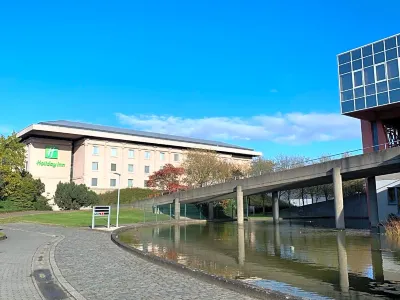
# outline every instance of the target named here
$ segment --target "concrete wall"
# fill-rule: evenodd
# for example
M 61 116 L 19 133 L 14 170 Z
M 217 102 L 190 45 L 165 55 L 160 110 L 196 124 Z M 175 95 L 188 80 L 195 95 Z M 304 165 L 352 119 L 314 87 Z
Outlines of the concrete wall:
M 176 149 L 168 147 L 164 147 L 143 145 L 124 142 L 108 141 L 89 139 L 85 139 L 84 143 L 79 148 L 76 152 L 74 170 L 80 170 L 80 165 L 84 165 L 83 181 L 86 185 L 91 186 L 92 178 L 97 178 L 99 186 L 90 188 L 99 193 L 115 189 L 118 187 L 118 177 L 111 169 L 111 163 L 116 164 L 117 168 L 116 172 L 121 174 L 121 188 L 127 188 L 129 179 L 133 179 L 133 187 L 138 187 L 143 188 L 150 175 L 159 170 L 166 164 L 171 164 L 178 167 L 184 160 L 184 149 Z M 238 158 L 228 154 L 220 154 L 220 158 L 232 161 L 239 164 L 249 164 L 252 159 Z M 96 172 L 92 170 L 92 162 L 98 162 L 99 168 Z M 110 179 L 117 179 L 117 187 L 110 187 Z M 98 156 L 93 154 L 93 147 L 98 146 L 99 152 Z M 130 158 L 128 154 L 130 149 L 134 151 L 134 157 Z M 133 172 L 128 171 L 128 164 L 133 164 Z M 114 147 L 117 152 L 117 156 L 112 156 L 112 150 Z M 150 168 L 149 173 L 145 173 L 145 165 Z M 146 152 L 150 152 L 150 158 L 146 158 Z M 178 161 L 175 160 L 175 154 L 178 154 Z M 82 151 L 84 151 L 84 161 L 82 158 Z
M 84 177 L 85 165 L 84 167 L 85 159 L 85 146 L 82 140 L 74 144 L 73 151 L 74 151 L 73 156 L 73 178 L 72 176 L 73 181 L 77 184 L 83 184 L 84 182 Z
M 295 217 L 334 217 L 334 203 L 333 199 L 328 201 L 320 202 L 314 204 L 306 205 L 303 207 L 293 207 L 289 210 L 290 209 L 284 209 L 280 211 L 280 216 L 284 218 Z M 353 196 L 344 198 L 344 212 L 345 218 L 368 218 L 368 212 L 366 195 L 363 194 Z
M 30 138 L 25 143 L 27 144 L 29 161 L 27 163 L 27 171 L 31 173 L 34 178 L 39 178 L 45 185 L 45 191 L 44 196 L 48 198 L 52 198 L 56 190 L 57 184 L 60 182 L 70 182 L 71 166 L 71 153 L 72 145 L 70 141 L 40 138 Z M 58 148 L 58 159 L 51 159 L 45 158 L 45 149 L 49 146 L 53 146 Z M 43 162 L 48 162 L 52 164 L 52 166 L 40 164 Z M 50 200 L 49 204 L 54 206 L 54 201 Z
M 391 214 L 398 214 L 399 207 L 398 205 L 400 204 L 392 205 L 394 204 L 389 205 L 388 202 L 388 188 L 393 187 L 400 187 L 400 183 L 398 179 L 388 179 L 384 180 L 378 180 L 376 181 L 377 189 L 378 211 L 379 215 L 379 221 L 382 222 L 386 221 L 388 215 Z

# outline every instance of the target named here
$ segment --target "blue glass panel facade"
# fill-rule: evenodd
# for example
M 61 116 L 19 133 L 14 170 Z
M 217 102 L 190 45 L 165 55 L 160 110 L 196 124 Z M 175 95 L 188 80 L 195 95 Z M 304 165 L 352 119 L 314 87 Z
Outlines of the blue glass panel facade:
M 391 103 L 400 102 L 400 34 L 383 40 L 337 55 L 339 77 L 341 110 L 343 114 L 389 104 Z

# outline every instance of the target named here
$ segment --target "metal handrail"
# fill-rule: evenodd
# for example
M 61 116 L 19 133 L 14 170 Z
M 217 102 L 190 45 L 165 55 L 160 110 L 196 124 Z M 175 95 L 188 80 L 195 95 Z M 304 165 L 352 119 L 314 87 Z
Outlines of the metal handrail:
M 327 155 L 321 156 L 317 158 L 306 160 L 302 162 L 296 164 L 290 165 L 288 169 L 293 169 L 299 167 L 303 167 L 308 165 L 312 165 L 314 163 L 310 163 L 317 161 L 322 163 L 325 162 L 320 159 L 329 159 L 326 161 L 330 161 L 330 158 L 338 156 L 342 156 L 340 159 L 346 158 L 348 156 L 342 157 L 345 155 L 352 156 L 349 154 L 370 149 L 375 149 L 377 146 L 379 150 L 383 145 L 385 150 L 393 147 L 388 146 L 393 143 L 399 143 L 400 140 L 395 140 L 395 141 L 379 144 L 372 146 L 356 149 L 335 154 L 331 155 Z M 236 176 L 230 179 L 211 184 L 207 184 L 201 187 L 205 187 L 214 185 L 222 183 L 231 182 L 237 180 L 246 178 L 250 178 L 260 176 L 270 172 L 264 172 L 260 171 L 260 174 L 254 175 L 247 174 L 247 176 L 239 177 L 241 176 Z M 173 192 L 168 191 L 166 192 L 161 192 L 161 196 L 194 189 L 199 188 L 192 186 L 184 190 Z M 151 199 L 155 197 L 151 197 L 142 200 Z M 284 169 L 277 171 L 283 171 Z

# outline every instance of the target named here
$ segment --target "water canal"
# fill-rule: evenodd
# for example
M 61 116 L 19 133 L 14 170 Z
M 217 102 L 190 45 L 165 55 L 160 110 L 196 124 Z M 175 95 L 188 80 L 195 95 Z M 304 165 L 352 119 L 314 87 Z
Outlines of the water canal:
M 120 235 L 121 240 L 140 250 L 177 262 L 184 265 L 228 278 L 242 280 L 260 287 L 275 290 L 310 299 L 391 299 L 400 299 L 400 241 L 394 241 L 381 234 L 371 234 L 366 230 L 349 230 L 338 232 L 334 230 L 284 222 L 277 226 L 265 221 L 247 222 L 242 228 L 233 223 L 212 223 L 181 226 L 160 226 L 129 230 Z

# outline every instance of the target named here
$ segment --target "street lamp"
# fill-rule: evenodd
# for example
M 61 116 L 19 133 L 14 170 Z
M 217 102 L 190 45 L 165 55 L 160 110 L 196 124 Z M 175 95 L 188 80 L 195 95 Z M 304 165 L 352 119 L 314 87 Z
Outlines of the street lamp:
M 112 173 L 118 176 L 118 190 L 117 207 L 116 224 L 117 229 L 119 226 L 119 216 L 120 200 L 120 181 L 121 175 L 122 174 L 114 172 L 116 173 Z

